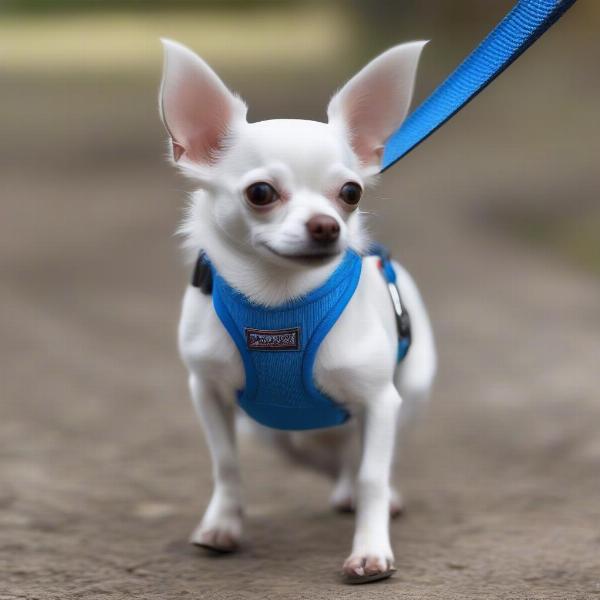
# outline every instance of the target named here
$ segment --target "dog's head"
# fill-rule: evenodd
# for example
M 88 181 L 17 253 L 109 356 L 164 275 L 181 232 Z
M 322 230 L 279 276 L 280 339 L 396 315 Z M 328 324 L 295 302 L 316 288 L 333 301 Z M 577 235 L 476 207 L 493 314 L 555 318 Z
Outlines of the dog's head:
M 200 182 L 201 191 L 196 196 L 183 227 L 189 243 L 196 250 L 201 247 L 208 227 L 224 244 L 257 258 L 293 268 L 324 264 L 350 247 L 362 251 L 367 242 L 360 220 L 359 202 L 364 189 L 378 173 L 384 143 L 405 118 L 410 104 L 418 60 L 425 42 L 413 42 L 394 47 L 375 58 L 334 95 L 327 108 L 328 122 L 286 119 L 247 123 L 246 106 L 240 98 L 231 93 L 210 67 L 189 49 L 175 42 L 164 40 L 165 64 L 160 96 L 161 116 L 170 136 L 172 157 L 179 167 Z

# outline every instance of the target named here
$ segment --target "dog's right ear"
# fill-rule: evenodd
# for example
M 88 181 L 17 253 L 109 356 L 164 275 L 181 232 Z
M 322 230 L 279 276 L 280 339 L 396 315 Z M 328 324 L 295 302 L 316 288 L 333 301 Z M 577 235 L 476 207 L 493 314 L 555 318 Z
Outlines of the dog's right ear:
M 202 165 L 208 165 L 214 162 L 223 147 L 226 137 L 237 121 L 245 121 L 247 108 L 243 101 L 228 90 L 222 81 L 204 61 L 188 48 L 174 41 L 162 39 L 164 51 L 164 66 L 159 98 L 159 106 L 162 119 L 172 141 L 173 157 L 176 162 L 181 159 Z

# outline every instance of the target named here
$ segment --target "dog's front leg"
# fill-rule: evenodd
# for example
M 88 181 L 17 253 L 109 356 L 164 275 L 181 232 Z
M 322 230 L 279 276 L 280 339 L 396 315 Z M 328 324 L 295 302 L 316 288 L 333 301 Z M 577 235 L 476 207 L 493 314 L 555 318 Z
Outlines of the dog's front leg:
M 352 552 L 344 564 L 343 571 L 348 580 L 354 582 L 368 581 L 389 576 L 393 571 L 393 556 L 389 535 L 390 479 L 399 411 L 401 403 L 401 399 L 395 387 L 391 383 L 366 404 L 363 419 L 363 441 L 361 461 L 357 479 L 357 506 L 356 525 Z
M 190 388 L 193 401 L 201 420 L 211 455 L 214 481 L 214 487 L 212 497 L 202 520 L 189 538 L 192 543 L 218 551 L 229 552 L 236 549 L 240 541 L 242 530 L 242 515 L 241 484 L 235 438 L 235 427 L 233 406 L 225 404 L 209 386 L 204 384 L 200 378 L 193 374 L 190 377 Z

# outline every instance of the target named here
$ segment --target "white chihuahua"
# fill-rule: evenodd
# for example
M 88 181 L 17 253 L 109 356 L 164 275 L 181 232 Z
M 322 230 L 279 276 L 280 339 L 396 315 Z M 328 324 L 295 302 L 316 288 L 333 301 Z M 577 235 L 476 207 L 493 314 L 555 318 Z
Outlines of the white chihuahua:
M 199 256 L 194 284 L 185 293 L 179 332 L 180 351 L 187 366 L 192 398 L 202 421 L 213 462 L 214 492 L 204 517 L 190 538 L 194 544 L 225 552 L 237 549 L 242 533 L 243 508 L 235 436 L 235 401 L 259 422 L 279 429 L 266 429 L 277 446 L 297 460 L 336 477 L 331 503 L 340 510 L 357 510 L 352 550 L 342 569 L 348 582 L 365 582 L 389 576 L 394 570 L 388 518 L 401 509 L 400 496 L 390 485 L 396 433 L 412 408 L 428 396 L 436 368 L 434 342 L 426 310 L 411 276 L 397 264 L 368 254 L 369 243 L 358 206 L 362 191 L 378 174 L 383 144 L 407 115 L 423 41 L 392 47 L 367 65 L 334 96 L 328 107 L 328 123 L 287 119 L 247 123 L 245 103 L 230 91 L 202 59 L 182 45 L 164 39 L 165 65 L 160 97 L 161 115 L 169 134 L 174 162 L 199 183 L 182 228 L 188 249 Z M 406 357 L 398 363 L 398 324 L 406 312 L 410 315 L 411 345 Z M 334 425 L 324 433 L 292 432 Z

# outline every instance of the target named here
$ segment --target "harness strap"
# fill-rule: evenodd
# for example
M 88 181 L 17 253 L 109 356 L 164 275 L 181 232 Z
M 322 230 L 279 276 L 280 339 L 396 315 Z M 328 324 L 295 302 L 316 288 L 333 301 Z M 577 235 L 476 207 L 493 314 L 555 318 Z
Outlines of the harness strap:
M 408 117 L 397 131 L 391 135 L 385 144 L 381 167 L 382 173 L 433 133 L 485 88 L 523 53 L 542 35 L 574 4 L 576 0 L 520 0 L 496 27 L 481 43 L 431 95 Z
M 391 259 L 391 255 L 387 248 L 380 244 L 371 244 L 370 253 L 379 257 L 378 266 L 386 282 L 396 317 L 396 325 L 398 336 L 398 347 L 397 362 L 402 361 L 408 353 L 412 340 L 410 316 L 402 300 L 401 294 L 396 282 L 397 278 Z
M 409 313 L 403 302 L 399 289 L 396 283 L 396 274 L 391 261 L 391 255 L 388 249 L 381 244 L 373 243 L 369 249 L 369 254 L 379 257 L 378 266 L 386 282 L 396 317 L 396 325 L 398 336 L 398 353 L 397 358 L 398 362 L 402 361 L 408 352 L 412 341 L 411 325 Z M 200 289 L 203 294 L 211 296 L 213 289 L 213 275 L 210 263 L 204 251 L 200 251 L 199 255 L 194 268 L 190 284 Z

